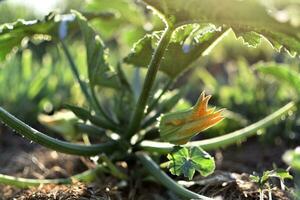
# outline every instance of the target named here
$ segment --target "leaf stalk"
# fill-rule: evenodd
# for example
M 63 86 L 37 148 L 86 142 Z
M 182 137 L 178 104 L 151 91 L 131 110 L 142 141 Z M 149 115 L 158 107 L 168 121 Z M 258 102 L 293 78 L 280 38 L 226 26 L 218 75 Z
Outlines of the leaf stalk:
M 169 177 L 166 173 L 162 171 L 158 165 L 152 160 L 150 156 L 143 152 L 137 152 L 136 154 L 138 158 L 143 165 L 151 175 L 155 177 L 160 183 L 178 195 L 184 198 L 191 199 L 211 200 L 213 200 L 211 198 L 198 194 L 187 189 L 180 185 Z
M 143 88 L 138 100 L 137 105 L 132 116 L 128 130 L 125 136 L 126 139 L 130 139 L 138 130 L 140 126 L 142 119 L 145 114 L 145 110 L 152 87 L 158 71 L 161 62 L 163 58 L 164 53 L 166 50 L 169 44 L 173 30 L 173 26 L 168 25 L 163 34 L 153 55 L 149 65 L 145 80 L 143 86 Z
M 99 114 L 103 114 L 102 115 L 109 124 L 113 126 L 115 125 L 115 123 L 105 112 L 100 103 L 99 103 L 94 90 L 94 86 L 93 86 L 90 84 L 91 91 L 88 90 L 87 85 L 87 84 L 82 81 L 80 77 L 78 69 L 76 65 L 72 56 L 71 55 L 69 50 L 67 46 L 63 40 L 61 40 L 62 47 L 65 54 L 70 65 L 71 70 L 80 86 L 81 90 L 83 93 L 86 99 L 94 110 Z
M 214 138 L 197 141 L 190 142 L 182 146 L 189 147 L 198 146 L 206 150 L 212 150 L 225 147 L 232 144 L 245 140 L 249 137 L 257 134 L 259 130 L 267 127 L 273 124 L 283 116 L 287 114 L 296 108 L 296 104 L 294 102 L 290 102 L 273 113 L 255 123 L 252 124 L 242 129 Z M 162 154 L 166 154 L 171 152 L 175 146 L 175 145 L 168 143 L 164 142 L 144 141 L 139 144 L 139 149 L 150 152 L 154 152 Z
M 0 183 L 2 184 L 14 186 L 20 188 L 26 188 L 38 186 L 44 184 L 70 184 L 76 181 L 86 182 L 87 183 L 92 182 L 103 169 L 103 166 L 98 165 L 93 169 L 91 169 L 76 175 L 72 176 L 68 178 L 52 179 L 41 179 L 43 180 L 37 179 L 19 178 L 17 177 L 0 174 Z
M 75 144 L 59 140 L 51 137 L 43 133 L 42 133 L 26 124 L 12 115 L 1 107 L 0 108 L 0 120 L 7 125 L 23 136 L 30 140 L 39 144 L 46 147 L 62 153 L 77 155 L 82 156 L 94 156 L 100 153 L 110 153 L 114 151 L 117 147 L 117 142 L 109 142 L 101 144 L 97 144 L 86 146 L 88 145 Z

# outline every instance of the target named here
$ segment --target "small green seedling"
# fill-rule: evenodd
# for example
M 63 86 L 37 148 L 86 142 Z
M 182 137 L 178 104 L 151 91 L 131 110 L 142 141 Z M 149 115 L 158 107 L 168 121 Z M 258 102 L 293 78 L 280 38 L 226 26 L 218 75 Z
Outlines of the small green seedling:
M 256 175 L 250 175 L 250 180 L 258 184 L 260 196 L 260 200 L 263 200 L 264 198 L 264 191 L 266 190 L 268 191 L 268 195 L 270 200 L 272 199 L 272 186 L 270 182 L 270 179 L 274 178 L 278 178 L 280 180 L 281 188 L 282 189 L 284 190 L 285 189 L 284 180 L 287 179 L 293 179 L 293 178 L 287 170 L 281 169 L 277 169 L 269 171 L 264 171 L 262 176 Z

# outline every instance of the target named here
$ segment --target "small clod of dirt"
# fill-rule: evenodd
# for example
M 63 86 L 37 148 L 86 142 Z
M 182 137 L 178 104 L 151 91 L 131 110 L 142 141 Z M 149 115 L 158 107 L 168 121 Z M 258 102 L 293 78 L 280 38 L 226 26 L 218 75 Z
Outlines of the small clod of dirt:
M 109 199 L 109 197 L 105 196 L 105 194 L 100 196 L 100 194 L 96 194 L 93 189 L 81 183 L 75 183 L 71 185 L 47 185 L 22 191 L 15 195 L 14 199 L 17 200 L 73 200 L 77 199 L 84 200 L 92 200 L 105 199 Z
M 204 179 L 199 178 L 192 182 L 197 185 L 190 187 L 193 191 L 195 191 L 206 196 L 215 197 L 219 197 L 224 200 L 256 200 L 260 199 L 260 195 L 258 185 L 250 180 L 249 175 L 244 173 L 242 174 L 232 173 L 220 171 L 216 171 L 214 174 Z M 270 191 L 273 200 L 290 200 L 291 198 L 288 192 L 283 191 L 276 187 L 273 187 Z M 262 193 L 264 194 L 264 199 L 269 200 L 269 194 L 266 190 Z

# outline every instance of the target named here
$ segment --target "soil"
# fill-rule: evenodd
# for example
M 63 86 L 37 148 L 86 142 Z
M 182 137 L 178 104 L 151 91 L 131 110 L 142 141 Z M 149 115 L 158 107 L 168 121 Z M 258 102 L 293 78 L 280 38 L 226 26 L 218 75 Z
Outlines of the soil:
M 260 172 L 272 169 L 274 164 L 278 167 L 284 168 L 288 167 L 281 161 L 281 156 L 286 149 L 285 145 L 273 145 L 269 146 L 258 142 L 253 138 L 239 146 L 231 147 L 222 151 L 211 152 L 216 157 L 217 170 L 214 174 L 204 179 L 196 176 L 192 182 L 181 181 L 181 183 L 195 192 L 212 197 L 221 197 L 226 200 L 247 199 L 259 199 L 258 186 L 249 180 L 249 175 L 255 171 Z M 36 188 L 24 189 L 18 189 L 13 187 L 0 185 L 0 200 L 14 199 L 15 200 L 69 200 L 136 199 L 142 200 L 151 199 L 179 199 L 175 195 L 167 190 L 150 178 L 144 179 L 146 174 L 135 173 L 141 166 L 129 166 L 134 169 L 125 171 L 129 176 L 135 178 L 125 182 L 104 174 L 99 177 L 99 179 L 92 184 L 75 183 L 71 185 L 44 185 Z M 0 129 L 0 173 L 27 178 L 62 178 L 82 172 L 92 166 L 92 162 L 82 158 L 58 153 L 29 142 L 18 135 L 7 130 Z M 287 200 L 291 198 L 287 191 L 283 191 L 274 186 L 272 189 L 272 195 L 273 199 Z M 265 200 L 269 194 L 265 191 Z

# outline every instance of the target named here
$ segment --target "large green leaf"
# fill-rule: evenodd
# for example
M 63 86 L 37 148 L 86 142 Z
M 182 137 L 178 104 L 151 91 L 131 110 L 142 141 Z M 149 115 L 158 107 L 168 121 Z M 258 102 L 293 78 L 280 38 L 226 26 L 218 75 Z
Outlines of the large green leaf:
M 47 34 L 51 33 L 51 35 L 56 35 L 57 33 L 57 24 L 61 19 L 62 18 L 51 13 L 42 20 L 35 20 L 31 21 L 19 20 L 13 23 L 7 23 L 0 26 L 0 41 L 1 45 L 0 50 L 0 61 L 3 61 L 6 57 L 6 55 L 10 53 L 14 47 L 19 46 L 24 37 L 30 37 L 36 34 Z
M 178 176 L 182 174 L 190 180 L 192 179 L 195 173 L 195 171 L 197 171 L 203 176 L 207 176 L 214 172 L 215 167 L 215 163 L 213 157 L 212 157 L 206 152 L 199 147 L 193 147 L 189 148 L 185 147 L 180 147 L 177 149 L 172 153 L 168 154 L 167 158 L 170 160 L 169 168 L 171 173 Z
M 293 27 L 287 23 L 281 23 L 275 20 L 263 5 L 257 0 L 242 0 L 244 1 L 236 0 L 191 0 L 188 1 L 184 0 L 143 0 L 149 5 L 162 14 L 173 21 L 178 26 L 183 24 L 196 23 L 212 23 L 219 26 L 223 26 L 234 30 L 237 36 L 241 36 L 249 45 L 257 45 L 259 42 L 258 36 L 262 36 L 269 40 L 273 47 L 279 50 L 283 47 L 285 49 L 293 55 L 300 53 L 300 28 Z
M 81 31 L 84 38 L 86 49 L 87 58 L 88 72 L 89 80 L 92 85 L 99 85 L 111 87 L 115 88 L 119 88 L 120 86 L 119 80 L 116 72 L 112 70 L 107 61 L 108 54 L 108 50 L 105 46 L 99 35 L 98 36 L 93 29 L 88 23 L 86 19 L 79 12 L 73 11 L 75 14 Z
M 102 1 L 96 0 L 89 0 L 85 5 L 85 10 L 86 10 L 90 12 L 109 11 L 116 13 L 117 17 L 116 19 L 115 17 L 115 21 L 126 21 L 136 25 L 142 25 L 144 16 L 142 10 L 131 0 L 113 0 L 115 1 L 107 0 L 100 0 Z
M 160 66 L 160 70 L 167 74 L 171 77 L 175 77 L 181 73 L 189 67 L 191 63 L 192 63 L 207 50 L 212 47 L 214 42 L 224 33 L 224 31 L 212 25 L 189 24 L 181 27 L 177 28 L 173 34 L 169 45 L 164 55 L 164 58 Z M 149 34 L 137 42 L 133 48 L 131 53 L 125 58 L 125 62 L 132 64 L 139 67 L 146 67 L 150 61 L 153 53 L 161 36 L 162 32 L 154 32 L 153 34 Z
M 48 14 L 45 18 L 41 20 L 37 20 L 27 21 L 20 19 L 16 22 L 0 25 L 0 44 L 1 42 L 0 51 L 0 61 L 3 61 L 10 52 L 15 48 L 20 46 L 24 38 L 34 38 L 40 40 L 54 40 L 59 38 L 63 38 L 68 35 L 72 32 L 76 31 L 78 28 L 74 22 L 75 17 L 74 14 L 66 14 L 62 15 L 53 13 Z M 87 13 L 89 19 L 97 18 L 101 19 L 106 20 L 111 18 L 111 13 L 95 13 L 93 14 Z
M 255 68 L 261 73 L 270 75 L 274 77 L 279 81 L 280 81 L 284 82 L 288 84 L 292 87 L 300 94 L 300 74 L 292 69 L 288 66 L 286 65 L 282 65 L 274 63 L 260 63 L 255 66 Z
M 108 11 L 108 10 L 114 12 L 117 16 L 112 20 L 94 20 L 91 22 L 94 28 L 101 33 L 101 37 L 106 41 L 107 40 L 113 39 L 118 41 L 118 43 L 122 43 L 122 48 L 124 48 L 124 44 L 128 44 L 130 46 L 145 34 L 145 31 L 143 27 L 147 22 L 144 12 L 143 7 L 139 6 L 135 1 L 129 0 L 100 0 L 102 1 L 96 0 L 91 0 L 86 2 L 83 9 L 91 12 Z M 122 50 L 119 51 L 122 52 Z

